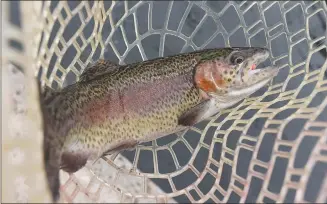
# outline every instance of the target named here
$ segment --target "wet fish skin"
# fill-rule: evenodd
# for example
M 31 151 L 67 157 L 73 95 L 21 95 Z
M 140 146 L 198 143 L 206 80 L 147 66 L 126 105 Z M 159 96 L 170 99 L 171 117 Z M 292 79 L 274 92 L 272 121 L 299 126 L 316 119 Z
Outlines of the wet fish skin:
M 220 110 L 231 106 L 246 97 L 259 88 L 256 84 L 265 84 L 275 75 L 266 76 L 277 71 L 250 73 L 252 64 L 262 61 L 267 57 L 267 49 L 257 48 L 224 48 L 204 50 L 162 58 L 121 66 L 108 61 L 101 60 L 82 74 L 78 82 L 59 91 L 53 91 L 48 86 L 40 96 L 44 121 L 44 149 L 46 169 L 49 185 L 55 201 L 59 198 L 59 168 L 69 172 L 75 172 L 84 166 L 89 159 L 96 159 L 106 153 L 111 153 L 134 147 L 140 142 L 152 140 L 186 128 L 216 113 Z M 243 57 L 242 63 L 236 63 L 231 59 L 234 55 Z M 248 82 L 254 79 L 255 83 Z

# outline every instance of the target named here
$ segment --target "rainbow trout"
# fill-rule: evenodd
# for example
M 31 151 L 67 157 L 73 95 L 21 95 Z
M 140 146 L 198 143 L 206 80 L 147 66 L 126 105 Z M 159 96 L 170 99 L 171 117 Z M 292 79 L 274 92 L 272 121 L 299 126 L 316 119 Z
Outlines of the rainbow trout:
M 172 56 L 126 65 L 119 65 L 109 61 L 101 60 L 83 72 L 79 81 L 58 91 L 53 90 L 46 86 L 42 92 L 40 85 L 40 97 L 44 121 L 44 150 L 45 164 L 48 181 L 55 202 L 59 197 L 59 169 L 70 173 L 75 172 L 84 166 L 88 160 L 93 161 L 102 156 L 124 150 L 134 148 L 137 144 L 155 139 L 187 128 L 217 113 L 222 109 L 230 107 L 248 96 L 267 84 L 278 72 L 278 67 L 267 67 L 263 69 L 255 69 L 257 65 L 268 58 L 269 54 L 268 49 L 244 47 L 246 48 L 232 48 L 210 49 Z

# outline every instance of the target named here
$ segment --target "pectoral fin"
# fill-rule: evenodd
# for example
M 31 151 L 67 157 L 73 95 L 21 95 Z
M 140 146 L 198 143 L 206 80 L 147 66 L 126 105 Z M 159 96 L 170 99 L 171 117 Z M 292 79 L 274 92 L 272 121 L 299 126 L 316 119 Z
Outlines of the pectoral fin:
M 179 117 L 178 122 L 179 125 L 188 126 L 192 126 L 206 118 L 208 114 L 208 110 L 209 112 L 211 110 L 213 105 L 214 105 L 212 100 L 211 99 L 207 99 L 184 113 Z

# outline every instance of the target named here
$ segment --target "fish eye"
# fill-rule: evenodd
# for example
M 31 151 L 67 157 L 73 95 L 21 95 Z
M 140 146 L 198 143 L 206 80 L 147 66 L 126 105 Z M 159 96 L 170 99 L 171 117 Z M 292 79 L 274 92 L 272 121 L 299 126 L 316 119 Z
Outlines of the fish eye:
M 242 56 L 238 56 L 240 55 L 231 57 L 231 59 L 230 59 L 232 64 L 237 65 L 235 64 L 240 64 L 244 61 L 244 57 Z
M 242 63 L 244 59 L 244 58 L 240 56 L 241 57 L 237 57 L 234 62 L 236 62 L 238 64 Z

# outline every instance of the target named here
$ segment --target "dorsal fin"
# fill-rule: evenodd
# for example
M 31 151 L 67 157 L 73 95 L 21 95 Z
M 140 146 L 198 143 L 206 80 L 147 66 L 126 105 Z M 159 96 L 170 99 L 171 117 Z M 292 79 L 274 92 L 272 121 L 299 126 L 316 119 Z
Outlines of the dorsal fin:
M 86 82 L 85 81 L 91 80 L 98 76 L 105 74 L 117 69 L 120 65 L 110 61 L 102 59 L 99 59 L 95 64 L 85 69 L 85 70 L 80 76 L 80 82 L 82 81 Z

